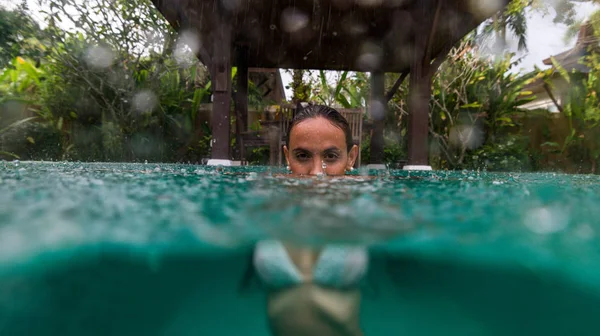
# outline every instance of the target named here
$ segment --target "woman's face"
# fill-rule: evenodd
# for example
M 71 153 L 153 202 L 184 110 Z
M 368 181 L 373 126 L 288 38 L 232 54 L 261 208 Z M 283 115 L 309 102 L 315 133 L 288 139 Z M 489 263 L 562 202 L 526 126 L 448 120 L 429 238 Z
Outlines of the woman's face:
M 337 127 L 328 120 L 322 117 L 306 119 L 295 125 L 291 132 L 289 140 L 289 148 L 284 145 L 284 152 L 290 169 L 294 175 L 316 175 L 322 173 L 329 175 L 342 175 L 353 166 L 358 154 L 358 148 L 355 144 L 349 152 L 347 149 L 345 135 L 341 128 Z M 327 166 L 323 170 L 323 162 Z

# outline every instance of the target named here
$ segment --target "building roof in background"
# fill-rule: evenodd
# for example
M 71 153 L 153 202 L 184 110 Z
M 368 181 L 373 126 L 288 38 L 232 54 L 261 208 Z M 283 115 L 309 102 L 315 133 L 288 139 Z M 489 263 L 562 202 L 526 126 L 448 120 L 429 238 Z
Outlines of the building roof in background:
M 580 29 L 576 43 L 574 47 L 561 53 L 549 57 L 543 60 L 543 64 L 550 66 L 553 71 L 553 76 L 560 77 L 561 76 L 552 63 L 552 57 L 561 65 L 561 67 L 570 72 L 574 71 L 582 73 L 587 73 L 591 70 L 585 65 L 580 63 L 583 57 L 587 55 L 591 52 L 590 48 L 598 45 L 598 39 L 595 35 L 591 23 L 585 23 Z M 540 78 L 538 78 L 525 87 L 523 91 L 530 91 L 536 94 L 545 92 L 544 85 L 544 81 Z
M 577 40 L 575 46 L 568 50 L 548 58 L 544 59 L 543 63 L 546 65 L 553 66 L 552 59 L 553 58 L 566 70 L 570 72 L 574 70 L 580 72 L 588 73 L 590 68 L 580 63 L 581 59 L 590 52 L 590 47 L 598 44 L 598 38 L 595 36 L 593 27 L 590 22 L 586 24 L 582 25 L 579 31 Z

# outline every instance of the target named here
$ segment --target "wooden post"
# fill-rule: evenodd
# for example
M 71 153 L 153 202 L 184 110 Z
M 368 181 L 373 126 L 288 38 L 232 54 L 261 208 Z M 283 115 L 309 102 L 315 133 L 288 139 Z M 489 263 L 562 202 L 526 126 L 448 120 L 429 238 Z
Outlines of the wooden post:
M 411 66 L 409 89 L 409 104 L 410 112 L 408 116 L 408 165 L 413 166 L 429 166 L 428 149 L 428 132 L 429 110 L 429 103 L 431 92 L 431 88 L 430 77 L 423 73 L 423 53 L 418 53 L 418 49 L 415 53 L 415 60 Z
M 213 34 L 213 58 L 211 76 L 212 74 L 213 94 L 212 137 L 212 147 L 211 158 L 214 160 L 230 160 L 230 122 L 231 88 L 232 81 L 231 76 L 231 53 L 232 45 L 231 26 L 221 20 Z
M 248 61 L 248 46 L 241 46 L 238 50 L 237 57 L 237 75 L 238 79 L 237 84 L 236 107 L 240 114 L 241 120 L 242 131 L 247 131 L 248 127 L 248 78 L 249 74 Z
M 384 72 L 373 72 L 371 75 L 371 92 L 369 113 L 373 123 L 373 127 L 371 135 L 369 164 L 383 164 L 384 144 L 384 136 L 383 134 L 387 103 L 387 99 L 385 98 L 384 85 Z
M 413 60 L 411 64 L 409 88 L 408 141 L 408 166 L 429 166 L 429 145 L 428 141 L 429 119 L 429 104 L 431 97 L 431 79 L 437 67 L 431 66 L 431 52 L 433 40 L 442 3 L 440 0 L 435 0 L 436 8 L 435 12 L 428 15 L 431 1 L 419 1 L 419 8 L 417 12 L 421 18 L 430 18 L 422 23 L 416 33 L 413 50 Z
M 244 162 L 245 158 L 245 154 L 243 141 L 241 133 L 248 131 L 248 46 L 240 46 L 236 51 L 237 65 L 237 74 L 235 98 L 236 124 L 236 144 L 239 154 L 239 159 Z

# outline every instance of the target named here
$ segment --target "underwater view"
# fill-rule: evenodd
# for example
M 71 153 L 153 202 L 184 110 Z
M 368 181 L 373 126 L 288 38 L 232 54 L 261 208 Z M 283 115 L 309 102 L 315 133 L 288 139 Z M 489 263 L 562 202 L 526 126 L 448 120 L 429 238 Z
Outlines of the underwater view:
M 3 161 L 0 167 L 0 330 L 6 335 L 269 335 L 265 311 L 265 290 L 257 278 L 242 286 L 251 247 L 255 242 L 271 238 L 318 246 L 334 243 L 367 246 L 371 263 L 362 289 L 361 322 L 365 335 L 567 335 L 596 335 L 600 329 L 600 248 L 598 243 L 599 177 L 588 175 L 468 172 L 355 171 L 356 178 L 290 178 L 283 169 L 264 167 L 217 167 L 165 164 L 131 164 Z

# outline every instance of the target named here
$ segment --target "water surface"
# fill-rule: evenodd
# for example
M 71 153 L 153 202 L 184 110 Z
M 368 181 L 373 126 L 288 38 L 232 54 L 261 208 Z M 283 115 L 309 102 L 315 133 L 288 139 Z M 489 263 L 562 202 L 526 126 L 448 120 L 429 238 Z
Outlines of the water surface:
M 10 335 L 267 335 L 264 311 L 264 292 L 257 282 L 242 292 L 238 287 L 247 265 L 249 248 L 257 239 L 276 238 L 317 245 L 329 243 L 365 244 L 371 247 L 373 262 L 365 289 L 363 324 L 367 335 L 471 335 L 564 334 L 595 335 L 600 331 L 600 310 L 599 177 L 586 175 L 461 172 L 376 172 L 356 171 L 357 179 L 291 179 L 274 176 L 285 171 L 260 167 L 217 168 L 193 165 L 24 162 L 0 162 L 0 332 Z

